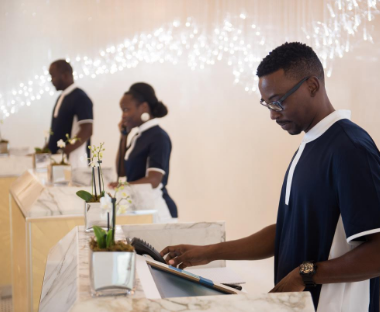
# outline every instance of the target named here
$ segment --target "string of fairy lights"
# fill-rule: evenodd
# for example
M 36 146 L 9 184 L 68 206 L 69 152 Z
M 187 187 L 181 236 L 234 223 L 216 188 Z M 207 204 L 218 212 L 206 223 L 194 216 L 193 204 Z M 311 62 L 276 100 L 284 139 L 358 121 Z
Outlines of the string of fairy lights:
M 257 84 L 256 69 L 260 61 L 269 51 L 282 42 L 274 33 L 270 33 L 255 23 L 255 19 L 244 12 L 238 16 L 225 18 L 221 25 L 215 26 L 211 31 L 207 31 L 192 18 L 188 18 L 184 21 L 176 20 L 151 32 L 143 32 L 112 46 L 100 50 L 99 55 L 94 58 L 84 56 L 66 57 L 74 69 L 74 79 L 78 80 L 90 77 L 94 80 L 98 75 L 112 74 L 136 67 L 141 63 L 169 63 L 174 65 L 185 61 L 191 70 L 202 70 L 219 62 L 226 62 L 231 68 L 234 84 L 240 84 L 248 93 L 257 92 Z M 370 24 L 379 12 L 376 6 L 380 0 L 328 0 L 326 4 L 327 17 L 323 20 L 313 21 L 302 27 L 304 37 L 298 39 L 311 45 L 320 57 L 326 72 L 327 78 L 331 76 L 334 58 L 343 57 L 345 53 L 350 52 L 357 41 L 366 41 L 373 42 Z M 47 67 L 43 67 L 42 71 L 27 81 L 23 82 L 11 89 L 0 95 L 0 119 L 4 119 L 15 113 L 24 106 L 31 106 L 34 101 L 40 100 L 43 96 L 55 94 Z

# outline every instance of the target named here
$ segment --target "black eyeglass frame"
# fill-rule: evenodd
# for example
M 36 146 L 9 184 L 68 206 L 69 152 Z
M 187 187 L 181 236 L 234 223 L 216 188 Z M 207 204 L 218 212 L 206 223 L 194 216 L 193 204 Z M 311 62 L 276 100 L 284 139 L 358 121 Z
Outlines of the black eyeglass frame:
M 283 96 L 278 100 L 277 101 L 273 101 L 269 103 L 266 103 L 263 98 L 260 100 L 260 104 L 266 107 L 271 110 L 273 110 L 279 112 L 284 110 L 284 108 L 282 104 L 286 99 L 287 98 L 299 89 L 302 84 L 312 76 L 307 76 L 300 81 Z

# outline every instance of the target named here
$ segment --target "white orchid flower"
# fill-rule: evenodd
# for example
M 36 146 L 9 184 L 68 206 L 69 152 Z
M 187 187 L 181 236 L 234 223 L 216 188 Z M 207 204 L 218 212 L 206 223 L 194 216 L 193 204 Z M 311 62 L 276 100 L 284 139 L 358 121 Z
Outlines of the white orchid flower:
M 74 143 L 78 140 L 75 138 L 71 139 L 70 139 L 69 143 L 70 141 L 70 144 L 76 144 Z
M 95 160 L 92 160 L 89 164 L 92 168 L 99 167 L 99 163 Z
M 101 208 L 105 210 L 111 210 L 112 208 L 112 201 L 110 196 L 106 193 L 105 192 L 105 196 L 101 197 L 100 200 Z
M 44 133 L 45 140 L 46 139 L 48 139 L 50 135 L 50 131 L 45 130 Z
M 127 206 L 125 205 L 119 205 L 119 208 L 117 212 L 118 215 L 125 214 L 127 211 Z
M 66 143 L 61 139 L 57 142 L 57 146 L 60 148 L 65 148 L 66 147 Z

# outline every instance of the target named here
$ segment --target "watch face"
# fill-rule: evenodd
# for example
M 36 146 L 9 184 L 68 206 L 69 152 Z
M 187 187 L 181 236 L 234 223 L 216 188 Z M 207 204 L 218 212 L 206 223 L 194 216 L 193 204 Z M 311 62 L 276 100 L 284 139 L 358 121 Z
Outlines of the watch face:
M 300 272 L 303 274 L 309 274 L 313 272 L 314 272 L 314 264 L 310 262 L 306 263 L 301 264 L 300 268 Z

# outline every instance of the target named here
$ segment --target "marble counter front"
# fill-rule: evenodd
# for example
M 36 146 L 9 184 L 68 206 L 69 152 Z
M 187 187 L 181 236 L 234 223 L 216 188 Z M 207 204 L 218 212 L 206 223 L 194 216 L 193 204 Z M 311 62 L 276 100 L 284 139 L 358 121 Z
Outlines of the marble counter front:
M 63 312 L 130 311 L 155 311 L 159 312 L 170 311 L 216 311 L 220 312 L 227 311 L 289 312 L 293 311 L 306 312 L 315 312 L 309 292 L 253 295 L 247 294 L 201 297 L 196 297 L 161 299 L 146 299 L 137 273 L 136 282 L 136 291 L 134 295 L 123 297 L 92 298 L 90 294 L 89 263 L 89 252 L 88 243 L 91 235 L 84 232 L 83 227 L 76 227 L 54 246 L 51 250 L 47 261 L 39 310 L 41 312 Z M 224 231 L 224 225 L 220 223 L 197 223 L 193 224 L 179 224 L 175 227 L 171 225 L 166 229 L 181 240 L 185 239 L 194 244 L 202 244 L 198 237 L 189 238 L 189 231 L 207 233 L 206 237 L 209 242 L 217 242 L 221 240 L 220 234 Z M 128 226 L 118 227 L 116 234 L 118 240 L 134 233 L 141 232 L 145 226 Z M 146 225 L 145 232 L 149 232 L 149 228 L 154 229 L 156 225 Z M 163 229 L 166 225 L 161 225 Z
M 39 300 L 41 292 L 45 264 L 49 250 L 63 237 L 75 227 L 84 224 L 84 201 L 75 194 L 79 190 L 86 190 L 91 192 L 91 187 L 85 187 L 50 185 L 46 183 L 46 174 L 28 170 L 12 184 L 10 191 L 10 203 L 9 208 L 11 219 L 12 291 L 14 311 L 38 311 Z M 117 218 L 118 224 L 129 224 L 150 223 L 154 221 L 155 210 L 128 211 Z

